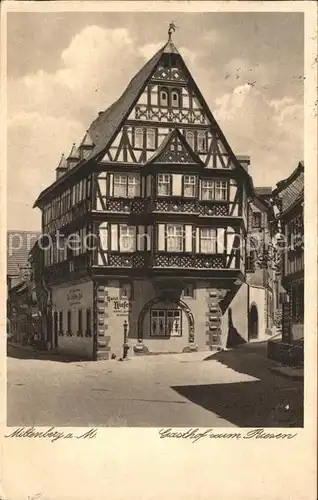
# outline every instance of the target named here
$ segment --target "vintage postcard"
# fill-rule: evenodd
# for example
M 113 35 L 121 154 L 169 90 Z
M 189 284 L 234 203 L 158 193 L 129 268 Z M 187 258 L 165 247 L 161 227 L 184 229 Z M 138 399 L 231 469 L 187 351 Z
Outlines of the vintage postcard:
M 6 2 L 2 4 L 1 147 L 1 242 L 1 362 L 3 397 L 1 420 L 1 500 L 44 499 L 48 500 L 131 499 L 312 500 L 316 499 L 317 213 L 317 5 L 313 2 L 58 2 Z

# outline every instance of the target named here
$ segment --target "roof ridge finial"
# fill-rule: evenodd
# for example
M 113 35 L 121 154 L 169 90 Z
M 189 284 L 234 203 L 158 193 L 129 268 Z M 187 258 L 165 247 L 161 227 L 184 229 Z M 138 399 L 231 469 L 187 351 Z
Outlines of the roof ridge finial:
M 176 31 L 177 26 L 175 24 L 173 20 L 169 25 L 168 34 L 168 42 L 170 42 L 171 41 L 172 33 Z

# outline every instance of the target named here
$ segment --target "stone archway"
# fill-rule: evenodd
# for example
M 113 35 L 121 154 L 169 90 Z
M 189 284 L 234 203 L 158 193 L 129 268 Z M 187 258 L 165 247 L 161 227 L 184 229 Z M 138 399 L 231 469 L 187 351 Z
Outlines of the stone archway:
M 253 339 L 257 339 L 259 334 L 259 320 L 258 311 L 257 307 L 255 303 L 252 303 L 250 308 L 249 317 L 249 340 Z
M 189 344 L 194 342 L 194 318 L 192 313 L 189 307 L 180 299 L 167 296 L 160 296 L 152 299 L 145 304 L 140 312 L 138 319 L 138 341 L 143 341 L 143 329 L 145 316 L 147 312 L 151 307 L 157 303 L 165 302 L 169 302 L 174 304 L 178 306 L 185 314 L 187 318 L 189 326 L 188 340 Z

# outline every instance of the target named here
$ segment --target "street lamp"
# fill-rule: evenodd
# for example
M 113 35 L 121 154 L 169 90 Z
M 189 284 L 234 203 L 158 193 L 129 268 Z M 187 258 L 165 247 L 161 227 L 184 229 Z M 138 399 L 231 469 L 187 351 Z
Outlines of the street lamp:
M 129 346 L 127 341 L 128 325 L 127 321 L 125 320 L 123 324 L 124 335 L 123 352 L 123 360 L 127 358 L 128 350 L 129 350 Z

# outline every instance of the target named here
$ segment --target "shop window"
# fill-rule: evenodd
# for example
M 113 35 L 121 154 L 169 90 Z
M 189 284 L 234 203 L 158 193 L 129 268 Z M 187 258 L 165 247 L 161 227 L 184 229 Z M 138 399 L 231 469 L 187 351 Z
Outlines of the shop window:
M 78 336 L 82 336 L 83 334 L 83 324 L 82 309 L 78 309 Z
M 70 310 L 68 310 L 67 315 L 67 334 L 68 336 L 72 336 L 72 311 Z
M 85 336 L 87 337 L 91 337 L 92 335 L 92 312 L 90 308 L 89 308 L 87 309 L 86 310 L 86 331 Z
M 63 311 L 60 311 L 59 316 L 59 334 L 62 335 L 63 335 Z

